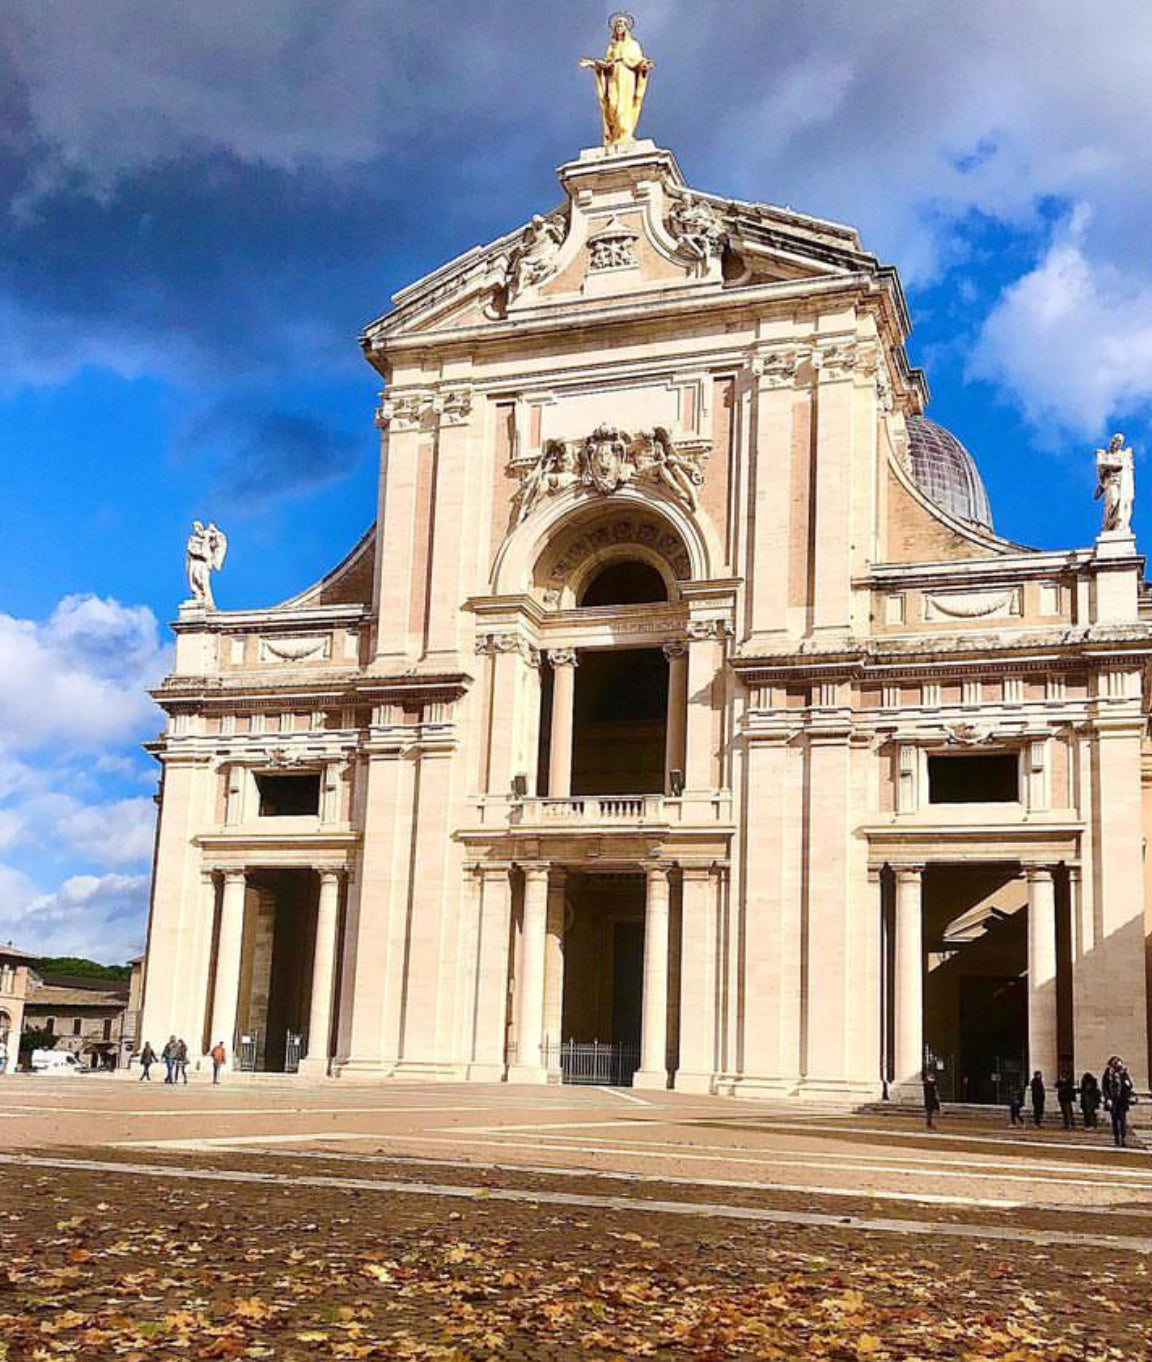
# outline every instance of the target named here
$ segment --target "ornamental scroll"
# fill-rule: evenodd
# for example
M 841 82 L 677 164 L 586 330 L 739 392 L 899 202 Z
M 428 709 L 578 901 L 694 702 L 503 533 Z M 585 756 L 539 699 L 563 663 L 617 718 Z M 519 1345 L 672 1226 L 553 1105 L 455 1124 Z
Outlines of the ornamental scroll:
M 518 521 L 523 522 L 537 505 L 555 494 L 577 486 L 608 496 L 631 482 L 647 482 L 665 489 L 690 510 L 696 510 L 696 487 L 703 483 L 702 441 L 677 447 L 664 427 L 634 434 L 603 423 L 583 440 L 548 440 L 537 458 L 525 469 L 519 496 Z

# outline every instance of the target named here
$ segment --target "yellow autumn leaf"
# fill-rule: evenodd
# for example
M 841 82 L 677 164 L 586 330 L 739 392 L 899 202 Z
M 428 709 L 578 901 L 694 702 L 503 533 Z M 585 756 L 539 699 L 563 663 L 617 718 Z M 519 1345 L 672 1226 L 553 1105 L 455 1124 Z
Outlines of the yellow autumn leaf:
M 363 1271 L 368 1276 L 381 1283 L 390 1283 L 394 1281 L 392 1273 L 385 1265 L 376 1263 L 369 1263 L 364 1266 Z

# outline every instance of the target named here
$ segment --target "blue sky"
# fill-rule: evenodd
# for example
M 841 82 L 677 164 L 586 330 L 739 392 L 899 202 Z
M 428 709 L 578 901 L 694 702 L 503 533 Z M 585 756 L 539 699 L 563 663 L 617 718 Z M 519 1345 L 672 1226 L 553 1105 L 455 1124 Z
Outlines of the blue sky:
M 376 388 L 355 339 L 405 282 L 557 202 L 554 166 L 598 139 L 598 111 L 576 57 L 603 47 L 607 8 L 581 0 L 390 0 L 267 0 L 263 4 L 8 0 L 0 43 L 0 889 L 0 936 L 28 948 L 123 959 L 142 945 L 156 771 L 139 746 L 159 725 L 144 689 L 166 669 L 169 620 L 184 592 L 182 546 L 192 516 L 217 519 L 231 540 L 216 596 L 226 609 L 267 604 L 297 591 L 336 561 L 373 518 Z M 657 63 L 640 131 L 675 151 L 691 184 L 717 192 L 783 204 L 857 225 L 868 248 L 901 269 L 916 326 L 910 353 L 930 374 L 933 417 L 956 431 L 978 458 L 1001 533 L 1042 547 L 1085 545 L 1096 531 L 1091 448 L 1118 427 L 1135 443 L 1140 494 L 1152 398 L 1152 81 L 1152 9 L 1137 0 L 1113 0 L 1103 24 L 1079 0 L 826 2 L 654 0 L 636 11 L 638 36 Z M 1137 500 L 1136 531 L 1149 527 L 1147 501 Z

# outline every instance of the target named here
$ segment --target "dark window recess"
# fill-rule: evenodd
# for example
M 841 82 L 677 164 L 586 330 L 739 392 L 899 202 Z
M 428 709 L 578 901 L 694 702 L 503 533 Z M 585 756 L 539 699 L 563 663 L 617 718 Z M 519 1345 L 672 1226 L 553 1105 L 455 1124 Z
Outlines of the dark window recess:
M 1019 800 L 1019 761 L 1015 753 L 928 757 L 929 803 L 936 804 L 1014 802 Z
M 107 1042 L 111 1040 L 111 1034 L 112 1022 L 110 1018 L 105 1018 L 103 1021 L 103 1040 Z
M 257 774 L 255 778 L 260 797 L 259 814 L 263 817 L 318 815 L 319 811 L 320 791 L 320 775 L 316 773 L 285 775 L 265 775 Z
M 54 1034 L 55 1030 L 55 1018 L 51 1017 L 47 1017 L 45 1024 L 45 1032 L 50 1035 Z
M 668 595 L 664 578 L 654 567 L 642 561 L 627 560 L 610 564 L 599 572 L 586 586 L 579 602 L 581 607 L 636 604 L 667 601 Z
M 82 1020 L 76 1017 L 73 1021 L 73 1035 L 79 1037 L 82 1033 Z

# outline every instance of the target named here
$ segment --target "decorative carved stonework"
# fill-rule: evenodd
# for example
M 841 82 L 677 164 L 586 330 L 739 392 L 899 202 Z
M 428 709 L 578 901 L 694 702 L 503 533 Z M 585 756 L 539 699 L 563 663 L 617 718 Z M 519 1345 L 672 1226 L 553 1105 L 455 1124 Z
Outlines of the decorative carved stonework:
M 809 357 L 806 351 L 795 348 L 788 348 L 758 355 L 751 361 L 751 368 L 754 375 L 759 378 L 763 385 L 771 389 L 787 388 L 794 385 L 799 367 Z
M 561 648 L 557 649 L 550 649 L 547 654 L 548 661 L 554 667 L 566 666 L 575 667 L 579 665 L 578 650 L 571 648 Z
M 275 660 L 293 662 L 300 662 L 313 659 L 328 659 L 331 655 L 331 635 L 326 633 L 321 635 L 266 637 L 260 638 L 259 653 L 259 661 L 264 662 Z
M 993 735 L 990 727 L 967 722 L 959 722 L 946 726 L 947 742 L 951 745 L 973 746 L 987 743 L 992 740 Z
M 687 641 L 680 639 L 675 639 L 665 642 L 662 646 L 662 650 L 666 659 L 670 661 L 676 658 L 685 656 L 687 652 Z
M 509 261 L 506 278 L 506 301 L 511 302 L 526 289 L 537 286 L 553 275 L 557 266 L 557 258 L 567 233 L 567 223 L 561 215 L 546 219 L 540 215 L 534 215 L 518 247 Z
M 517 633 L 497 633 L 479 635 L 475 644 L 475 653 L 489 655 L 505 653 L 518 653 L 528 665 L 535 667 L 540 665 L 540 654 L 537 648 L 530 644 Z
M 615 217 L 608 224 L 589 238 L 590 261 L 589 268 L 593 272 L 609 269 L 632 268 L 637 265 L 634 247 L 639 236 L 638 232 L 619 223 Z
M 705 446 L 702 440 L 676 446 L 667 430 L 662 427 L 635 435 L 603 423 L 582 441 L 548 440 L 537 459 L 524 468 L 518 519 L 523 522 L 537 505 L 549 496 L 578 484 L 606 496 L 634 480 L 643 480 L 666 489 L 690 510 L 696 510 L 696 489 L 705 479 L 700 463 Z
M 703 263 L 722 255 L 726 241 L 726 234 L 721 220 L 710 203 L 697 198 L 687 190 L 683 190 L 671 208 L 668 225 L 677 242 L 678 249 L 696 262 Z
M 688 622 L 686 632 L 689 639 L 695 641 L 711 639 L 723 639 L 731 636 L 732 632 L 731 626 L 728 621 L 721 619 L 693 620 Z
M 994 591 L 949 591 L 923 594 L 923 615 L 925 620 L 931 620 L 940 616 L 957 619 L 981 619 L 996 616 L 1021 615 L 1022 603 L 1020 588 L 1015 586 L 1004 590 Z
M 447 425 L 465 424 L 471 414 L 473 399 L 471 387 L 453 387 L 438 391 L 422 388 L 389 392 L 376 411 L 376 426 L 398 433 L 419 430 L 427 423 L 438 420 Z
M 552 604 L 558 603 L 564 586 L 590 555 L 624 545 L 637 544 L 659 555 L 667 563 L 673 577 L 681 581 L 691 576 L 690 560 L 682 542 L 677 535 L 655 521 L 633 516 L 622 516 L 596 525 L 561 541 L 559 556 L 548 570 L 545 600 Z

